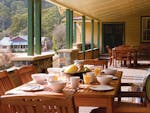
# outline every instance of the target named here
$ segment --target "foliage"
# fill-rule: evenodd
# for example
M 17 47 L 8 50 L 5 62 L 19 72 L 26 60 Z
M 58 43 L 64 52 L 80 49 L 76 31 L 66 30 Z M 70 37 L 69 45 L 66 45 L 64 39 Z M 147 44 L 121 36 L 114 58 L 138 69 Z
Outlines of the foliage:
M 6 6 L 1 3 L 0 4 L 0 22 L 1 30 L 3 30 L 7 29 L 10 24 L 10 18 L 11 20 L 10 15 L 10 9 Z
M 65 47 L 66 37 L 65 39 L 66 35 L 65 29 L 66 29 L 64 24 L 60 24 L 56 26 L 55 27 L 53 31 L 53 37 L 54 35 L 56 42 L 57 40 L 57 45 L 58 49 L 66 48 Z
M 15 37 L 17 35 L 22 31 L 26 29 L 27 31 L 26 27 L 27 29 L 27 14 L 16 14 L 18 15 L 14 15 L 12 18 L 12 23 L 9 29 L 8 29 L 10 32 L 11 35 L 12 33 Z
M 4 27 L 0 27 L 0 38 L 7 36 L 27 35 L 28 31 L 27 22 L 27 15 L 28 17 L 27 10 L 27 4 L 28 0 L 0 0 L 0 26 L 4 25 L 2 26 Z M 65 44 L 65 27 L 62 23 L 61 25 L 63 19 L 65 16 L 64 14 L 60 14 L 58 7 L 55 6 L 51 4 L 44 0 L 42 0 L 42 21 L 41 25 L 42 32 L 41 36 L 48 37 L 51 41 L 53 36 L 54 38 L 55 36 L 56 46 L 58 47 L 54 47 L 55 49 L 64 48 Z
M 45 8 L 42 12 L 42 35 L 43 35 L 50 38 L 52 37 L 52 31 L 56 25 L 60 24 L 62 17 L 61 19 L 61 15 L 60 15 L 58 10 L 56 6 L 53 6 L 53 7 L 46 9 Z
M 12 12 L 13 16 L 15 14 L 19 14 L 26 13 L 27 12 L 27 8 L 25 8 L 25 4 L 24 1 L 14 1 L 13 3 L 12 1 L 11 7 L 10 5 Z
M 53 37 L 52 38 L 53 47 L 52 48 L 55 52 L 57 55 L 57 49 L 58 51 L 56 39 Z

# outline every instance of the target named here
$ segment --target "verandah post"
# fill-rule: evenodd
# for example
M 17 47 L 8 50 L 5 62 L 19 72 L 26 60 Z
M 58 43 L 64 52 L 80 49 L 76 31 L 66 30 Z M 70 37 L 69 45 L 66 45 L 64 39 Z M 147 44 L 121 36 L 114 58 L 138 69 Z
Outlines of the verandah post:
M 27 49 L 28 56 L 34 55 L 34 0 L 28 0 L 28 51 Z
M 91 48 L 93 51 L 94 47 L 94 20 L 92 18 L 91 23 Z
M 70 15 L 69 17 L 70 13 L 70 9 L 66 9 L 66 48 L 69 49 L 70 47 L 70 24 L 69 26 L 70 20 Z
M 35 13 L 35 42 L 36 40 L 35 49 L 35 53 L 37 54 L 41 54 L 41 0 L 35 0 L 35 8 L 34 6 L 35 10 L 34 9 Z

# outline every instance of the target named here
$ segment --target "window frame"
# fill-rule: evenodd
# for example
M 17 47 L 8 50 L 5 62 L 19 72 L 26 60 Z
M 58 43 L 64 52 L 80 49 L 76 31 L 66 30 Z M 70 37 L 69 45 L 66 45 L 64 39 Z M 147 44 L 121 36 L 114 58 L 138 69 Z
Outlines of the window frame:
M 141 42 L 145 43 L 146 42 L 150 42 L 150 16 L 141 16 L 141 25 L 140 23 L 141 27 L 140 25 L 141 33 Z M 144 34 L 145 34 L 145 35 L 144 36 Z M 148 36 L 147 37 L 147 35 L 148 35 Z

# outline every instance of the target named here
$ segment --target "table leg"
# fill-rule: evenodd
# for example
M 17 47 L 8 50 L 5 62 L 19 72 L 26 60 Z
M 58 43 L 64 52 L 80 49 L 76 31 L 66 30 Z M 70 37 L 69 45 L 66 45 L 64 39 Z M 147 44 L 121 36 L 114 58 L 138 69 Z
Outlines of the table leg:
M 111 100 L 108 104 L 106 111 L 106 113 L 113 113 L 113 108 L 112 105 L 113 107 L 113 102 Z
M 134 66 L 137 66 L 137 52 L 135 52 L 134 57 L 133 61 L 134 60 L 133 62 Z

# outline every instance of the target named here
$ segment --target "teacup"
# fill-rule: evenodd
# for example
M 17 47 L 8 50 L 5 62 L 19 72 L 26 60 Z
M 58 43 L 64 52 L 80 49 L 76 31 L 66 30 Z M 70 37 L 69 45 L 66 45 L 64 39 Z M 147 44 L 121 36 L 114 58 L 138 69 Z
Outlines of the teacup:
M 76 76 L 72 76 L 74 77 L 70 77 L 71 88 L 72 87 L 74 89 L 78 88 L 80 80 L 80 77 Z

